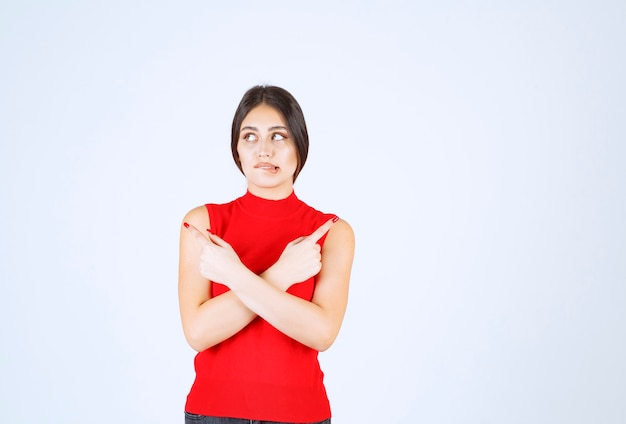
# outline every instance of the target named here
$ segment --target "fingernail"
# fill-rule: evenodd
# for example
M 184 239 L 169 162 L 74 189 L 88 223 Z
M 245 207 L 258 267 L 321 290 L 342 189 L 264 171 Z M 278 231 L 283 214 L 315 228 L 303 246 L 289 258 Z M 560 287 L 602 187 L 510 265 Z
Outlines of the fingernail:
M 186 222 L 183 223 L 183 224 L 185 228 L 189 228 L 189 224 Z
M 338 215 L 337 217 L 336 215 L 332 220 L 333 223 L 337 222 L 339 219 Z

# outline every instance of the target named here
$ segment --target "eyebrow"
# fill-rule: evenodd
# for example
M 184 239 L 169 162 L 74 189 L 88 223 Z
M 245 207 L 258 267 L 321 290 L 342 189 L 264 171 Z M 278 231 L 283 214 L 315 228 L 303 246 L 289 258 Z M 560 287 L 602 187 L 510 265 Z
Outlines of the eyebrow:
M 269 131 L 281 130 L 288 131 L 288 129 L 284 126 L 271 126 L 273 127 L 269 127 L 268 130 Z M 246 130 L 258 131 L 260 130 L 256 127 L 252 126 L 246 126 L 241 128 L 240 133 Z

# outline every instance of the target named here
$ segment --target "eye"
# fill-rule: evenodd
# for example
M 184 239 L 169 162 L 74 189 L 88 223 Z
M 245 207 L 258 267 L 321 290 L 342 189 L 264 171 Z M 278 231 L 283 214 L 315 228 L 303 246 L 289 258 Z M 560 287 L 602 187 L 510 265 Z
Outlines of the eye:
M 287 138 L 287 136 L 279 133 L 274 133 L 272 136 L 272 140 L 276 141 L 280 141 L 288 139 Z
M 249 142 L 253 142 L 257 140 L 257 136 L 253 133 L 247 133 L 243 135 L 242 139 Z

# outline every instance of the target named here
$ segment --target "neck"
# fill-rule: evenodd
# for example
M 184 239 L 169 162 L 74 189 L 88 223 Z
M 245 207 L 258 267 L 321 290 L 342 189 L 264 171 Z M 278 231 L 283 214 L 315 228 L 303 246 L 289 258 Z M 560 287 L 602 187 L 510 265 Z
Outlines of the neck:
M 252 194 L 257 197 L 263 198 L 269 200 L 281 200 L 286 198 L 290 196 L 293 191 L 293 185 L 281 187 L 264 188 L 256 186 L 248 185 L 247 190 Z

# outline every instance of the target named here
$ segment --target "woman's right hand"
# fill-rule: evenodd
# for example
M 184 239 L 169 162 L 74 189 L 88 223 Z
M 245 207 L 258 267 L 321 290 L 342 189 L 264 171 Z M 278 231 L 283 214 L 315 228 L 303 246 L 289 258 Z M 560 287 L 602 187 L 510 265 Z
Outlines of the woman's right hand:
M 245 268 L 239 257 L 230 244 L 208 230 L 206 236 L 194 226 L 184 222 L 184 225 L 194 237 L 201 248 L 201 252 L 199 260 L 199 270 L 201 275 L 207 279 L 216 282 L 229 286 L 236 281 L 236 276 L 238 271 Z
M 300 237 L 287 244 L 277 262 L 260 276 L 280 289 L 285 291 L 294 284 L 302 282 L 318 274 L 321 269 L 321 248 L 318 242 L 331 228 L 338 218 L 335 217 L 327 221 L 308 236 Z

